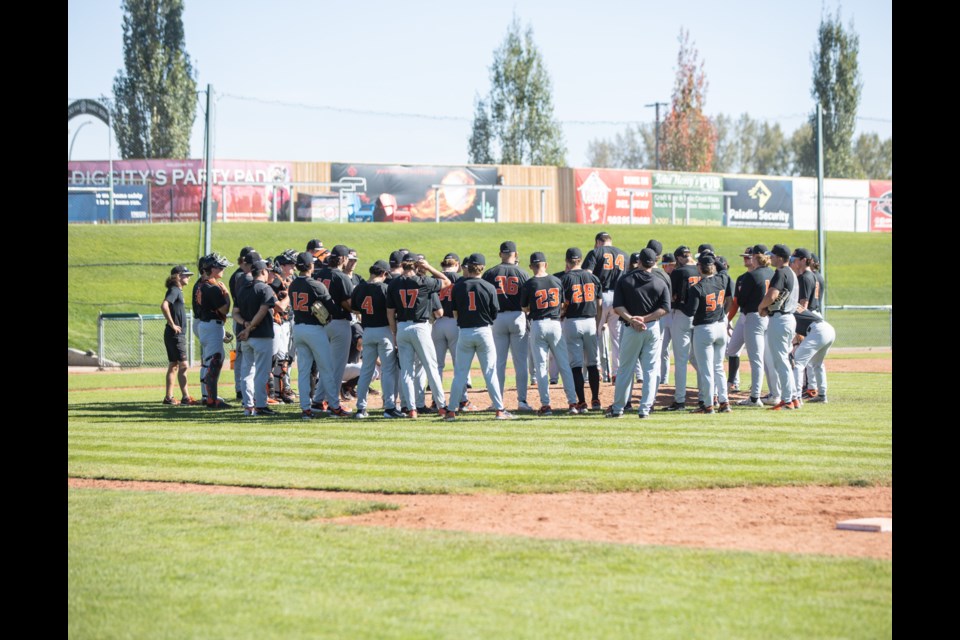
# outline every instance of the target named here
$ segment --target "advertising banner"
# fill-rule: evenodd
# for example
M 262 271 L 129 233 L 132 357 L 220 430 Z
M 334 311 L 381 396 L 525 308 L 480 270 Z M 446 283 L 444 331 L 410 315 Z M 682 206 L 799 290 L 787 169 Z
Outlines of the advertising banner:
M 409 210 L 411 221 L 436 221 L 438 197 L 440 221 L 493 221 L 496 217 L 498 202 L 498 192 L 492 189 L 480 190 L 471 187 L 475 185 L 495 185 L 497 178 L 497 169 L 493 167 L 420 166 L 332 163 L 330 180 L 336 182 L 346 177 L 361 177 L 366 179 L 366 192 L 358 194 L 364 205 L 372 204 L 383 194 L 389 194 L 395 197 L 398 209 Z M 444 185 L 437 190 L 431 185 Z
M 110 220 L 110 199 L 109 188 L 101 192 L 81 192 L 68 194 L 68 222 L 105 222 Z M 146 222 L 148 217 L 148 190 L 146 186 L 123 185 L 115 187 L 114 207 L 113 218 L 115 222 Z
M 880 199 L 877 201 L 871 201 L 870 216 L 870 230 L 875 231 L 892 232 L 892 181 L 870 181 L 870 197 Z
M 709 226 L 722 226 L 724 218 L 724 196 L 720 194 L 724 189 L 723 177 L 719 175 L 675 172 L 654 171 L 652 175 L 652 183 L 655 190 L 653 197 L 653 210 L 654 222 L 658 224 L 669 224 L 677 222 Z
M 574 170 L 577 223 L 594 224 L 631 224 L 631 192 L 633 209 L 632 216 L 632 224 L 651 224 L 651 176 L 649 171 L 637 170 L 599 169 L 579 168 Z
M 727 226 L 736 227 L 757 227 L 783 229 L 793 229 L 793 184 L 790 179 L 758 178 L 735 178 L 723 177 L 723 191 L 736 191 L 737 195 L 731 197 L 730 209 L 727 213 Z
M 147 159 L 143 160 L 118 160 L 113 162 L 113 177 L 115 190 L 120 191 L 118 187 L 128 185 L 146 185 L 148 192 L 148 218 L 152 221 L 199 221 L 206 174 L 202 160 Z M 272 215 L 273 195 L 276 189 L 278 203 L 290 200 L 286 184 L 291 180 L 292 164 L 282 162 L 215 160 L 213 164 L 211 196 L 219 218 L 238 220 L 266 220 Z M 109 163 L 105 161 L 68 161 L 68 186 L 107 186 L 109 182 Z M 274 182 L 278 187 L 260 185 L 216 186 L 220 182 Z

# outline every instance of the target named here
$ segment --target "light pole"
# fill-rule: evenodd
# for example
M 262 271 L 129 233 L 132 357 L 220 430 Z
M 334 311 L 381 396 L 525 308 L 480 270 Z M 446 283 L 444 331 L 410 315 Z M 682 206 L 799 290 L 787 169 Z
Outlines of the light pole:
M 87 125 L 93 121 L 85 121 L 79 125 L 74 134 L 71 140 L 70 146 L 68 152 L 68 163 L 72 156 L 72 150 L 77 136 L 82 128 Z
M 643 106 L 648 107 L 655 107 L 655 168 L 659 171 L 659 120 L 660 122 L 659 113 L 659 107 L 668 105 L 666 103 L 657 102 L 649 104 Z

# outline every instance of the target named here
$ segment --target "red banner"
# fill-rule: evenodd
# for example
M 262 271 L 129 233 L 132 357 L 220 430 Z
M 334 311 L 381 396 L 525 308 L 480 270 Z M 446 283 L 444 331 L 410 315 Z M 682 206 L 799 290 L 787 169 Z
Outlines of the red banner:
M 652 215 L 651 172 L 643 170 L 587 169 L 574 169 L 576 192 L 576 211 L 578 223 L 599 224 L 652 224 Z M 632 221 L 631 218 L 631 194 L 632 196 Z
M 892 232 L 892 181 L 870 181 L 870 231 L 877 231 Z
M 266 221 L 272 214 L 274 190 L 277 194 L 278 210 L 288 209 L 289 194 L 286 185 L 292 178 L 292 164 L 283 162 L 213 160 L 211 196 L 219 219 L 240 220 Z M 199 220 L 206 175 L 203 160 L 150 159 L 146 160 L 117 160 L 113 162 L 113 185 L 147 185 L 149 190 L 149 216 L 151 221 L 182 221 Z M 68 161 L 68 186 L 106 186 L 109 182 L 109 163 L 105 161 Z M 249 185 L 217 186 L 225 182 L 272 182 L 277 186 Z

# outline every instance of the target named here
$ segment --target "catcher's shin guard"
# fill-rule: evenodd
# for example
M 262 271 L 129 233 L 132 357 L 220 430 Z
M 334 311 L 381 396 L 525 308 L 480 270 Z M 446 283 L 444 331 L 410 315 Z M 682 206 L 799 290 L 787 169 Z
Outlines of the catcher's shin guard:
M 220 353 L 215 353 L 211 358 L 204 382 L 206 390 L 206 395 L 208 402 L 216 402 L 218 398 L 218 383 L 220 374 L 223 364 L 223 355 Z

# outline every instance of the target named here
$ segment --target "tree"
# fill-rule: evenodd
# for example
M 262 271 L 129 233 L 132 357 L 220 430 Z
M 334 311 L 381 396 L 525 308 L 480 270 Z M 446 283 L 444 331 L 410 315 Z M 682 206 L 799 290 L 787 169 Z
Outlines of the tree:
M 823 138 L 823 164 L 825 177 L 838 178 L 856 178 L 858 173 L 858 167 L 852 151 L 852 143 L 862 87 L 858 65 L 859 40 L 851 21 L 848 31 L 841 25 L 839 7 L 835 16 L 822 17 L 818 32 L 817 48 L 812 55 L 813 75 L 812 98 L 822 106 Z M 815 176 L 817 168 L 816 139 L 814 135 L 803 148 L 799 160 L 800 175 Z M 810 116 L 809 121 L 815 133 L 817 123 L 815 107 Z
M 714 155 L 710 171 L 717 173 L 739 173 L 739 148 L 736 124 L 730 117 L 720 113 L 713 120 L 713 124 L 717 137 Z
M 470 139 L 468 143 L 468 152 L 469 162 L 475 164 L 493 164 L 494 160 L 491 150 L 492 134 L 491 125 L 486 104 L 484 100 L 476 96 L 474 122 Z
M 670 170 L 705 172 L 710 171 L 716 144 L 716 131 L 709 118 L 704 115 L 705 95 L 708 86 L 702 61 L 698 62 L 698 51 L 691 46 L 688 32 L 681 28 L 679 40 L 678 66 L 670 111 L 661 127 L 661 167 Z
M 857 139 L 854 145 L 854 155 L 864 178 L 873 179 L 892 179 L 892 137 L 882 141 L 877 133 L 861 134 Z
M 489 127 L 492 152 L 490 157 L 497 158 L 499 164 L 565 165 L 565 148 L 561 128 L 553 116 L 551 81 L 543 63 L 541 55 L 533 40 L 533 31 L 529 24 L 523 32 L 515 14 L 503 42 L 494 53 L 494 60 L 490 69 L 491 89 L 486 101 L 478 101 L 469 145 L 471 162 L 478 162 L 474 153 L 474 142 L 483 140 L 485 127 Z M 482 144 L 476 149 L 482 152 Z
M 587 165 L 591 167 L 638 169 L 653 164 L 652 159 L 655 154 L 655 136 L 652 123 L 635 126 L 628 125 L 623 133 L 617 133 L 614 140 L 597 139 L 589 141 L 587 149 Z
M 197 108 L 196 81 L 189 57 L 184 48 L 184 33 L 182 21 L 183 0 L 123 0 L 123 41 L 125 70 L 118 71 L 113 84 L 114 104 L 112 111 L 113 128 L 123 158 L 185 158 L 189 156 L 189 139 Z

